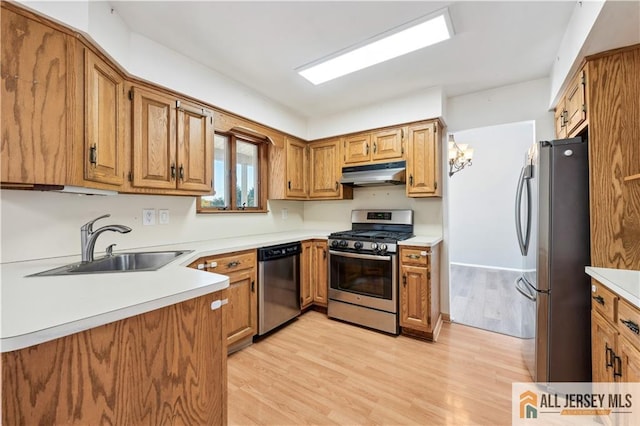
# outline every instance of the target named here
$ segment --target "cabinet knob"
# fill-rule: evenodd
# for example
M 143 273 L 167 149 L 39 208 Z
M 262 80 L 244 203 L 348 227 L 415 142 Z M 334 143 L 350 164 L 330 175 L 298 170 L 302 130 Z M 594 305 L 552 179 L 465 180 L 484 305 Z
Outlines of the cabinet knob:
M 179 168 L 179 177 L 181 181 L 184 181 L 184 168 L 182 164 L 181 164 Z
M 366 155 L 370 154 L 369 153 L 369 146 L 368 142 L 365 146 Z
M 413 185 L 413 178 L 412 174 L 410 174 L 409 179 L 409 183 L 412 187 Z
M 605 301 L 603 297 L 599 295 L 598 296 L 594 296 L 591 298 L 599 304 L 603 306 L 605 305 Z
M 175 180 L 176 176 L 176 167 L 174 163 L 172 163 L 170 167 L 170 174 L 171 180 Z
M 406 286 L 407 282 L 407 280 L 406 275 L 403 275 L 403 286 Z
M 89 160 L 92 165 L 96 165 L 97 163 L 97 148 L 96 144 L 94 144 L 90 147 L 89 154 Z

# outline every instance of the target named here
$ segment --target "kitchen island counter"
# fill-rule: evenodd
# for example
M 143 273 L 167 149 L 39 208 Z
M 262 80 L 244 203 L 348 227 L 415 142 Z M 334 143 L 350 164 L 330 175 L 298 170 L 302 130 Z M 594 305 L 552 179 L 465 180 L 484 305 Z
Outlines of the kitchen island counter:
M 178 303 L 227 288 L 229 284 L 228 277 L 185 267 L 200 257 L 313 238 L 317 239 L 326 238 L 329 232 L 317 231 L 295 231 L 234 238 L 210 240 L 141 248 L 125 252 L 145 251 L 192 250 L 156 271 L 82 274 L 72 275 L 27 277 L 30 275 L 79 261 L 79 255 L 0 264 L 1 284 L 1 326 L 0 351 L 6 352 L 24 348 Z

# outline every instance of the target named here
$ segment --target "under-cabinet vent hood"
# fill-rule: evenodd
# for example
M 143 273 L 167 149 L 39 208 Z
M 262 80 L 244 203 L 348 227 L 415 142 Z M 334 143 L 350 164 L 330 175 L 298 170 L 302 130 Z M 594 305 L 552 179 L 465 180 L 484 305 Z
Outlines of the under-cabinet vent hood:
M 342 170 L 342 177 L 340 183 L 344 185 L 359 187 L 389 185 L 396 185 L 405 184 L 406 180 L 406 161 L 393 162 L 359 166 L 345 167 Z

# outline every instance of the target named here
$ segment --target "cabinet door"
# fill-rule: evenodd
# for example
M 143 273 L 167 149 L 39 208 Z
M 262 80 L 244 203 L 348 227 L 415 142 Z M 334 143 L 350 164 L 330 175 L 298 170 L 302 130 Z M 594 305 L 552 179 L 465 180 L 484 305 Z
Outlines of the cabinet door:
M 132 182 L 133 186 L 140 187 L 163 189 L 175 189 L 177 176 L 176 155 L 176 129 L 175 99 L 155 91 L 133 87 L 133 129 L 132 142 L 133 146 L 132 173 L 133 177 Z
M 416 197 L 439 196 L 438 186 L 438 182 L 440 171 L 440 159 L 437 138 L 437 123 L 428 123 L 409 127 L 408 136 L 407 165 L 407 182 L 406 186 L 407 196 L 412 197 Z
M 177 161 L 178 175 L 177 188 L 186 190 L 210 192 L 212 188 L 213 132 L 213 113 L 196 105 L 181 101 L 177 109 L 178 144 L 177 151 Z
M 431 306 L 429 287 L 430 288 L 428 268 L 402 265 L 401 270 L 401 274 L 400 301 L 401 305 L 400 326 L 422 331 L 431 331 L 430 305 Z
M 2 116 L 0 122 L 2 139 L 0 157 L 1 182 L 32 184 L 65 184 L 67 160 L 67 143 L 69 139 L 67 95 L 70 87 L 69 58 L 71 41 L 62 33 L 2 7 L 0 20 L 2 41 L 1 54 L 1 76 L 2 80 L 0 92 Z
M 310 198 L 336 198 L 340 197 L 341 187 L 339 180 L 341 175 L 341 171 L 339 159 L 339 139 L 335 139 L 330 141 L 315 143 L 309 145 L 310 153 L 309 161 L 310 173 Z
M 287 197 L 302 198 L 306 198 L 308 194 L 306 158 L 307 152 L 307 146 L 304 142 L 290 138 L 286 138 L 286 151 L 287 186 L 286 193 Z
M 326 307 L 328 302 L 328 263 L 327 242 L 323 241 L 314 241 L 312 249 L 313 253 L 312 257 L 313 271 L 313 299 L 314 303 Z
M 305 308 L 313 303 L 314 297 L 312 290 L 313 271 L 312 268 L 312 241 L 306 241 L 302 243 L 302 251 L 300 261 L 300 275 L 301 273 L 300 282 L 300 300 L 301 308 Z
M 640 350 L 637 348 L 625 338 L 620 338 L 618 346 L 618 355 L 620 359 L 618 362 L 621 375 L 620 380 L 623 382 L 640 382 Z
M 371 137 L 372 149 L 372 161 L 384 160 L 388 161 L 393 160 L 401 160 L 404 156 L 403 141 L 405 132 L 405 128 L 396 128 L 373 133 Z
M 561 139 L 567 137 L 566 118 L 566 112 L 564 106 L 564 98 L 558 104 L 558 105 L 554 111 L 554 115 L 555 127 L 556 138 Z
M 369 133 L 346 136 L 343 141 L 344 155 L 344 165 L 355 165 L 359 163 L 368 163 L 371 159 L 371 139 Z
M 85 49 L 85 115 L 84 176 L 86 180 L 121 186 L 124 182 L 124 133 L 123 106 L 124 80 L 114 69 L 87 49 Z
M 571 136 L 576 129 L 586 120 L 585 86 L 585 71 L 581 70 L 574 78 L 568 88 L 566 93 L 565 102 L 566 118 L 565 120 L 567 136 Z
M 614 361 L 616 345 L 617 332 L 610 324 L 597 313 L 592 313 L 592 382 L 614 382 Z
M 253 336 L 257 334 L 257 303 L 256 280 L 256 274 L 254 269 L 245 271 L 232 273 L 228 274 L 230 282 L 228 290 L 228 307 L 226 308 L 225 327 L 227 331 L 227 345 L 230 345 L 245 338 Z

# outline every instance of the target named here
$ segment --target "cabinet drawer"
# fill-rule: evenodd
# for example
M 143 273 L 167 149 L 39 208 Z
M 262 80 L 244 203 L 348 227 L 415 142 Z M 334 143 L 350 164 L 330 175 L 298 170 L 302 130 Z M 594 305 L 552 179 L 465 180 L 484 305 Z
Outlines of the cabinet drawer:
M 605 318 L 614 323 L 616 322 L 616 306 L 618 297 L 602 284 L 594 279 L 592 279 L 592 309 L 593 309 L 601 313 Z
M 618 320 L 617 325 L 621 334 L 627 337 L 627 339 L 637 347 L 640 348 L 640 310 L 631 305 L 626 301 L 621 299 L 618 303 Z
M 228 274 L 232 272 L 244 270 L 256 267 L 257 263 L 256 262 L 257 259 L 255 251 L 251 250 L 250 251 L 236 252 L 219 256 L 205 257 L 199 259 L 190 265 L 189 266 L 197 269 L 201 269 L 204 267 L 205 270 L 221 274 Z
M 429 257 L 431 254 L 431 248 L 415 247 L 401 247 L 400 253 L 401 259 L 401 264 L 421 266 L 428 267 L 430 262 L 429 261 Z

